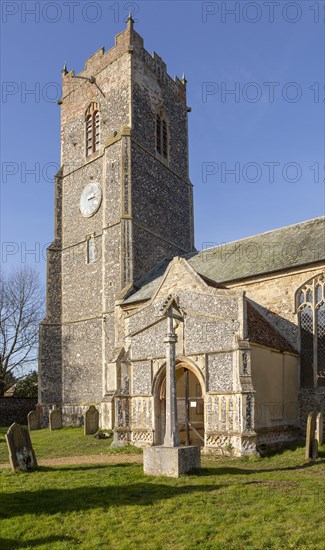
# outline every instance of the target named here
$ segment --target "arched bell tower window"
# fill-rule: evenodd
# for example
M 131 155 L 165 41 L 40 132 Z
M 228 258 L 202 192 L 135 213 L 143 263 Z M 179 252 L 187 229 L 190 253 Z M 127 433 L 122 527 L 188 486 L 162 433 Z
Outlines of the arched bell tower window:
M 95 152 L 99 150 L 100 144 L 100 117 L 99 106 L 97 102 L 92 102 L 89 106 L 86 112 L 86 156 L 88 156 Z
M 306 282 L 303 286 L 299 288 L 296 294 L 296 310 L 298 313 L 298 318 L 300 333 L 301 373 L 301 385 L 304 387 L 314 387 L 325 386 L 325 275 L 322 274 Z
M 167 160 L 168 158 L 169 139 L 168 132 L 168 123 L 167 118 L 163 110 L 160 110 L 156 115 L 156 149 L 157 153 Z

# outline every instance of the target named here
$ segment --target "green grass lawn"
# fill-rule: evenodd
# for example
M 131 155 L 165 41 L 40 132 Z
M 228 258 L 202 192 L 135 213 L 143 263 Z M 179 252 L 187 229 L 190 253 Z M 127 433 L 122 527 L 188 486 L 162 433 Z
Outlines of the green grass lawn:
M 144 475 L 141 464 L 125 464 L 42 467 L 31 473 L 16 473 L 9 470 L 1 470 L 1 549 L 29 549 L 60 550 L 79 548 L 86 550 L 99 549 L 171 549 L 175 550 L 200 548 L 213 550 L 296 549 L 324 550 L 324 495 L 325 447 L 322 446 L 318 462 L 305 463 L 303 447 L 266 458 L 222 459 L 204 459 L 200 475 L 184 476 L 178 479 L 148 477 Z M 69 429 L 51 433 L 46 430 L 31 433 L 38 456 L 51 456 L 55 453 L 80 454 L 110 451 L 105 442 L 82 436 L 79 429 Z M 59 448 L 59 442 L 65 441 L 66 435 L 72 440 L 69 447 Z M 50 438 L 58 446 L 55 452 Z
M 141 453 L 142 450 L 132 446 L 111 448 L 112 438 L 104 439 L 99 440 L 90 435 L 86 436 L 83 435 L 83 427 L 79 428 L 64 428 L 60 430 L 51 431 L 46 429 L 30 432 L 33 446 L 37 459 L 72 456 L 110 454 Z M 5 434 L 9 428 L 0 428 L 0 464 L 9 461 L 6 441 L 5 440 Z

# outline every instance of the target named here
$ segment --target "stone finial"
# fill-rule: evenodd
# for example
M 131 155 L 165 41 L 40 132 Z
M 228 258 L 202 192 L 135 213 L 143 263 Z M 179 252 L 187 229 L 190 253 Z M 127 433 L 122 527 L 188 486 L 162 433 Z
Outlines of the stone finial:
M 185 86 L 187 82 L 186 76 L 185 78 L 185 73 L 183 73 L 181 80 L 181 81 Z
M 134 26 L 134 19 L 133 19 L 130 11 L 127 20 L 126 18 L 127 28 L 131 31 L 132 31 Z
M 61 71 L 62 75 L 64 75 L 68 74 L 68 71 L 66 63 L 64 63 L 64 65 Z

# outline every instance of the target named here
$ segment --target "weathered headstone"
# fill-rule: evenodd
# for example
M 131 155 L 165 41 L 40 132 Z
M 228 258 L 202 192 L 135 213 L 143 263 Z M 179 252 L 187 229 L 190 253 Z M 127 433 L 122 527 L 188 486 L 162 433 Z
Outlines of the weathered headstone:
M 323 416 L 321 412 L 319 413 L 318 414 L 316 420 L 316 432 L 315 436 L 318 442 L 318 444 L 319 446 L 323 444 Z
M 30 411 L 27 416 L 28 426 L 29 431 L 38 430 L 40 429 L 40 415 L 38 411 L 37 410 L 35 411 Z
M 313 458 L 313 453 L 315 456 L 315 448 L 314 443 L 315 439 L 316 421 L 316 413 L 314 412 L 310 412 L 308 416 L 307 425 L 306 436 L 305 459 L 306 460 L 310 460 L 308 459 Z
M 9 452 L 9 458 L 12 469 L 14 470 L 18 468 L 24 471 L 28 471 L 37 467 L 37 460 L 32 445 L 28 429 L 14 422 L 9 428 L 6 435 L 6 440 Z
M 99 413 L 95 406 L 91 405 L 85 414 L 84 429 L 84 435 L 87 435 L 94 434 L 98 431 L 99 427 Z
M 62 427 L 62 414 L 61 410 L 57 409 L 53 409 L 49 414 L 49 426 L 51 431 L 59 429 L 63 428 Z

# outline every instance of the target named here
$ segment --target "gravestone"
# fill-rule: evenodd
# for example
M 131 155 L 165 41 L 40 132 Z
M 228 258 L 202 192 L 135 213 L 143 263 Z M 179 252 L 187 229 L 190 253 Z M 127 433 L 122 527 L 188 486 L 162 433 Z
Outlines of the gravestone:
M 54 430 L 61 429 L 62 427 L 62 414 L 61 410 L 57 409 L 52 409 L 54 410 L 50 411 L 49 418 L 49 426 L 51 431 Z
M 84 429 L 84 435 L 87 435 L 94 434 L 98 431 L 99 427 L 99 413 L 95 406 L 91 405 L 85 414 Z
M 317 453 L 317 452 L 315 448 L 316 447 L 314 442 L 317 440 L 315 440 L 316 420 L 316 413 L 314 412 L 310 412 L 308 416 L 307 425 L 306 436 L 305 459 L 305 460 L 309 460 L 311 458 L 315 459 L 314 458 Z
M 311 457 L 313 460 L 317 460 L 318 456 L 318 442 L 316 438 L 312 441 L 311 453 Z
M 40 415 L 38 411 L 37 410 L 35 411 L 30 411 L 27 416 L 28 426 L 29 431 L 38 430 L 40 429 Z
M 31 470 L 37 467 L 37 461 L 32 445 L 28 429 L 16 423 L 13 423 L 8 430 L 6 436 L 6 440 L 8 448 L 10 464 L 13 470 L 18 469 L 25 471 Z
M 323 444 L 323 416 L 321 412 L 319 413 L 318 414 L 316 420 L 316 431 L 315 436 L 319 446 Z

